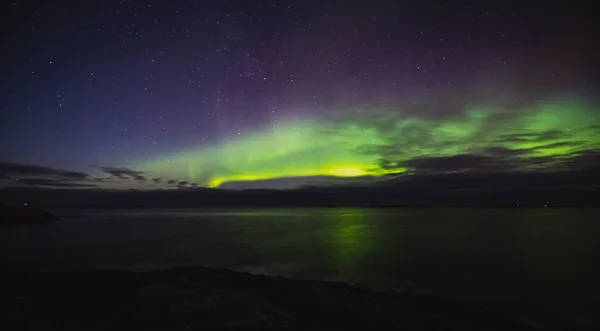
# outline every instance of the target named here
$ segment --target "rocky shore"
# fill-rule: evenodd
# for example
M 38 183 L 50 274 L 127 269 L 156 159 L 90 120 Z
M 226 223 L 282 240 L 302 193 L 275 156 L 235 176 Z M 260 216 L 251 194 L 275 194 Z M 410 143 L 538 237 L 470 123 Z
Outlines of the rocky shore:
M 4 330 L 244 330 L 480 330 L 539 330 L 531 326 L 494 314 L 435 297 L 387 292 L 378 292 L 341 283 L 302 281 L 200 267 L 190 267 L 148 272 L 112 271 L 98 271 L 0 276 L 0 327 Z

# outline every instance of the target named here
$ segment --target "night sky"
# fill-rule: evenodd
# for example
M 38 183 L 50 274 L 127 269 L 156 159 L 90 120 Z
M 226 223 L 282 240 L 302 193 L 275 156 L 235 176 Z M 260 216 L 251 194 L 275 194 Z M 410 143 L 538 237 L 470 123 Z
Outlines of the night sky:
M 393 177 L 447 173 L 571 172 L 595 168 L 600 162 L 600 109 L 598 101 L 598 49 L 591 9 L 567 1 L 494 1 L 490 4 L 445 1 L 54 1 L 42 2 L 14 1 L 1 4 L 2 49 L 0 70 L 0 186 L 80 187 L 153 189 L 203 187 L 242 188 L 293 188 L 305 185 L 339 185 L 351 183 L 378 183 Z

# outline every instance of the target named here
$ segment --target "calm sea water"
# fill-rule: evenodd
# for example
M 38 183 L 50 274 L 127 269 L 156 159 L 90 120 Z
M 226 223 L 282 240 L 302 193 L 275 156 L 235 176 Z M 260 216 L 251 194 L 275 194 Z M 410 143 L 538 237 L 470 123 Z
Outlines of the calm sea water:
M 54 224 L 0 227 L 0 273 L 101 268 L 123 268 L 142 270 L 194 265 L 219 267 L 305 279 L 338 280 L 379 289 L 395 289 L 428 292 L 465 299 L 515 303 L 549 307 L 569 306 L 573 309 L 591 309 L 600 299 L 600 210 L 539 208 L 535 209 L 371 209 L 309 208 L 305 209 L 203 210 L 57 211 L 62 220 Z

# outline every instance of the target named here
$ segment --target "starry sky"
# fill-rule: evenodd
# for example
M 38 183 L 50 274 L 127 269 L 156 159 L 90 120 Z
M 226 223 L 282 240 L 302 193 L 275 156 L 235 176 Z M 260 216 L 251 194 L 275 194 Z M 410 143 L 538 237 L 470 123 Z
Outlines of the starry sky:
M 0 186 L 25 186 L 140 189 L 212 187 L 229 188 L 293 188 L 309 185 L 341 185 L 351 183 L 376 183 L 400 176 L 466 172 L 538 172 L 577 171 L 596 167 L 600 162 L 600 115 L 595 24 L 590 10 L 573 2 L 521 1 L 464 2 L 442 1 L 153 1 L 107 1 L 88 3 L 61 0 L 51 2 L 11 1 L 2 4 L 2 33 L 0 119 Z

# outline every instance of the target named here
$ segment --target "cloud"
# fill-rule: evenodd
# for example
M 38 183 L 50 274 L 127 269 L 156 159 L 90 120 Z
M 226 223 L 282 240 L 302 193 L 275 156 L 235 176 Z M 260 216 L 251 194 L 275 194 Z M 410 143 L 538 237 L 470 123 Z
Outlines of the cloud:
M 490 155 L 503 158 L 510 157 L 515 157 L 519 156 L 524 155 L 530 152 L 530 150 L 526 149 L 513 149 L 501 146 L 492 146 L 484 149 L 483 152 L 484 155 Z
M 517 171 L 500 171 L 496 172 L 462 172 L 414 175 L 398 177 L 378 184 L 378 187 L 385 187 L 400 190 L 412 191 L 413 190 L 432 190 L 432 192 L 449 189 L 454 190 L 475 190 L 486 191 L 500 189 L 529 189 L 580 187 L 597 187 L 600 183 L 598 179 L 589 172 L 557 171 L 540 172 L 536 171 L 531 172 Z
M 120 179 L 131 179 L 141 181 L 147 180 L 148 179 L 144 176 L 145 172 L 132 170 L 128 168 L 122 167 L 97 167 L 101 170 L 111 175 Z
M 559 141 L 561 142 L 557 142 L 536 146 L 529 149 L 531 151 L 536 151 L 548 149 L 553 149 L 563 147 L 575 147 L 582 146 L 586 144 L 586 142 L 582 141 Z
M 96 187 L 97 185 L 89 183 L 83 183 L 69 182 L 56 179 L 42 178 L 20 178 L 14 180 L 22 185 L 31 186 L 35 186 L 58 187 L 73 188 L 82 187 Z
M 0 176 L 3 177 L 33 176 L 49 176 L 58 177 L 71 180 L 86 180 L 89 176 L 84 173 L 57 169 L 48 167 L 14 163 L 0 162 Z
M 147 181 L 144 171 L 137 171 L 124 167 L 95 167 L 109 176 L 98 175 L 92 176 L 85 173 L 59 169 L 43 166 L 35 165 L 0 162 L 0 185 L 7 186 L 21 185 L 34 186 L 59 187 L 70 187 L 74 188 L 83 187 L 104 187 L 105 185 L 121 187 L 127 186 L 127 181 Z M 154 177 L 152 183 L 159 183 L 162 179 Z
M 538 152 L 554 148 L 579 146 L 579 142 L 559 142 L 526 149 L 513 149 L 502 147 L 488 147 L 480 154 L 463 154 L 451 156 L 413 158 L 404 162 L 394 163 L 386 160 L 388 167 L 405 167 L 410 169 L 410 174 L 418 175 L 450 173 L 477 173 L 508 172 L 519 173 L 535 171 L 550 172 L 591 170 L 596 169 L 600 170 L 600 149 L 579 151 L 564 154 L 559 157 L 552 155 L 534 154 Z
M 559 139 L 565 139 L 569 138 L 569 134 L 565 132 L 557 130 L 549 130 L 542 132 L 529 132 L 508 134 L 500 135 L 496 141 L 502 143 L 509 143 L 532 142 L 542 142 L 554 140 Z
M 110 177 L 98 177 L 91 179 L 96 182 L 109 182 L 114 178 Z
M 168 179 L 167 184 L 172 185 L 177 183 L 177 181 L 175 180 L 169 180 Z
M 576 153 L 571 157 L 564 160 L 563 159 L 563 163 L 567 169 L 574 171 L 579 170 L 597 170 L 600 174 L 600 148 L 595 150 L 589 150 Z
M 161 183 L 162 179 L 160 178 L 152 178 L 152 181 L 156 184 Z
M 411 159 L 401 164 L 407 168 L 411 168 L 418 172 L 436 173 L 443 172 L 470 171 L 483 170 L 510 170 L 514 168 L 514 166 L 501 158 L 491 156 L 462 154 L 463 155 L 457 155 L 445 157 L 428 157 Z
M 95 187 L 94 180 L 84 173 L 53 168 L 44 166 L 24 164 L 14 163 L 0 162 L 0 185 L 5 185 L 12 186 L 16 185 L 35 186 L 58 187 Z

